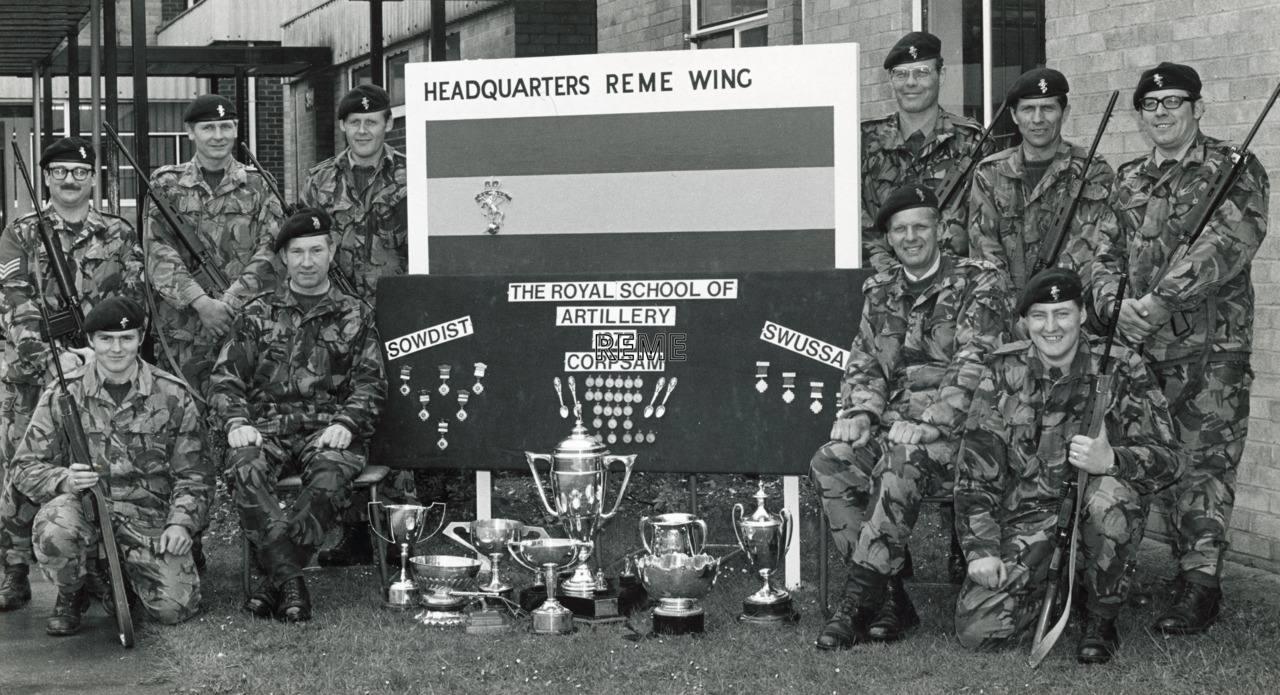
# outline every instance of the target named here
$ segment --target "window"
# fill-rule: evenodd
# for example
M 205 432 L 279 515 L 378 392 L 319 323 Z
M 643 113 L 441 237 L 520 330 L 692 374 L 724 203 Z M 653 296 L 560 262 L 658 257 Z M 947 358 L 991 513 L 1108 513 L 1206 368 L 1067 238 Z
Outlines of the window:
M 354 66 L 349 70 L 348 79 L 347 91 L 363 84 L 372 84 L 372 67 L 370 62 L 367 60 L 362 63 Z
M 409 52 L 405 50 L 390 56 L 385 60 L 385 76 L 392 107 L 402 107 L 406 102 L 405 89 L 405 67 L 409 61 Z
M 691 42 L 699 49 L 766 46 L 768 42 L 767 11 L 768 0 L 693 0 L 693 30 L 690 35 Z
M 693 4 L 694 18 L 694 26 L 699 31 L 719 25 L 767 13 L 768 0 L 694 0 Z

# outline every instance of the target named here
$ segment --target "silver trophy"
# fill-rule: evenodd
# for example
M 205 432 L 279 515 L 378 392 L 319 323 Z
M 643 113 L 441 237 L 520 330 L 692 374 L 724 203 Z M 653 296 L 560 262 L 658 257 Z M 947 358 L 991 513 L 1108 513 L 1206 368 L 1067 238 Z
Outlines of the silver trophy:
M 420 598 L 420 607 L 424 609 L 414 619 L 427 626 L 451 626 L 462 625 L 466 618 L 463 610 L 469 603 L 474 592 L 475 579 L 482 564 L 474 558 L 442 555 L 416 556 L 411 559 L 416 579 L 428 592 Z M 466 595 L 453 593 L 456 591 L 466 591 Z
M 749 516 L 744 516 L 745 510 L 741 503 L 735 504 L 732 514 L 732 523 L 739 545 L 763 580 L 763 587 L 743 601 L 743 612 L 738 619 L 745 622 L 762 623 L 794 622 L 799 617 L 794 608 L 791 595 L 786 590 L 772 587 L 771 576 L 783 565 L 786 553 L 791 543 L 794 530 L 793 517 L 785 507 L 777 515 L 771 514 L 765 509 L 766 494 L 761 481 L 754 496 L 757 500 L 757 509 Z
M 642 517 L 639 523 L 643 545 L 650 555 L 663 555 L 669 553 L 682 553 L 690 555 L 702 554 L 707 534 L 707 527 L 704 521 L 692 514 L 684 513 L 668 513 L 659 515 Z
M 410 548 L 434 535 L 444 524 L 446 504 L 438 502 L 429 506 L 413 505 L 386 505 L 378 501 L 368 502 L 368 511 L 376 535 L 385 542 L 399 546 L 401 551 L 401 572 L 398 580 L 394 580 L 386 590 L 384 598 L 384 607 L 405 610 L 417 607 L 420 596 L 418 589 L 408 570 Z M 439 507 L 439 520 L 435 528 L 429 531 L 428 518 L 432 509 Z M 379 527 L 385 528 L 389 537 L 380 532 Z
M 645 555 L 638 560 L 637 567 L 643 585 L 650 597 L 658 599 L 659 605 L 653 609 L 652 632 L 656 634 L 696 634 L 704 632 L 705 620 L 705 611 L 698 602 L 709 593 L 718 578 L 718 559 L 706 554 L 692 555 L 681 553 L 669 553 L 661 555 Z
M 566 634 L 573 631 L 573 612 L 559 603 L 556 597 L 556 584 L 559 572 L 581 564 L 591 555 L 593 548 L 591 541 L 549 538 L 509 542 L 507 547 L 513 558 L 524 567 L 541 573 L 547 588 L 546 599 L 541 607 L 531 612 L 534 634 Z
M 468 522 L 453 522 L 445 527 L 442 535 L 488 559 L 490 564 L 490 574 L 488 582 L 479 589 L 485 593 L 506 594 L 512 591 L 513 585 L 500 578 L 500 562 L 507 553 L 507 543 L 524 539 L 528 534 L 533 533 L 539 538 L 549 538 L 549 534 L 543 528 L 526 526 L 522 522 L 506 519 L 487 519 Z M 467 529 L 468 539 L 462 538 L 458 532 L 463 529 Z

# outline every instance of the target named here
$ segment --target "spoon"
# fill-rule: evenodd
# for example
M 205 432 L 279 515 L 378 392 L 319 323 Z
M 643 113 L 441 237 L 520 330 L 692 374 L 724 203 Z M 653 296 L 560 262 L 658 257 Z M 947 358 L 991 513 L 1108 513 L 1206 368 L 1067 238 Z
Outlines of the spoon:
M 568 384 L 574 405 L 574 413 L 576 418 L 580 418 L 581 414 L 581 407 L 576 392 L 576 385 L 574 376 L 570 376 L 568 379 Z
M 678 382 L 678 377 L 673 377 L 668 384 L 667 389 L 662 402 L 657 408 L 656 413 L 656 418 L 661 418 L 666 412 L 665 404 L 669 398 L 673 389 L 675 388 Z
M 562 387 L 560 378 L 558 376 L 554 378 L 554 386 L 560 403 L 559 410 L 560 417 L 565 418 L 568 416 L 568 409 L 563 400 Z
M 654 411 L 654 404 L 665 383 L 665 377 L 660 377 L 656 385 L 655 391 L 649 405 L 645 408 L 644 417 L 648 418 L 652 416 Z

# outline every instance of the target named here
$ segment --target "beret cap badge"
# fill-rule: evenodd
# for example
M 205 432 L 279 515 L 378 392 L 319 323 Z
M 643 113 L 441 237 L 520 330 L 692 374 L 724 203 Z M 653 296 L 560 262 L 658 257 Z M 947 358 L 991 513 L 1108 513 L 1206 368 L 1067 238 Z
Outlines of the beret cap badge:
M 1059 300 L 1060 293 L 1060 289 L 1057 285 L 1053 285 L 1050 289 L 1050 294 L 1053 300 L 1056 302 Z
M 1038 83 L 1039 88 L 1042 94 L 1047 93 L 1048 91 L 1048 84 L 1046 79 L 1041 78 Z
M 913 59 L 918 57 L 918 52 L 916 46 L 913 45 L 909 47 L 908 51 L 910 55 Z
M 1157 72 L 1153 77 L 1153 80 L 1158 87 L 1163 87 L 1164 85 L 1163 76 Z
M 86 159 L 88 158 L 86 150 L 84 147 L 80 147 L 79 150 L 80 155 L 82 159 Z
M 122 329 L 127 329 L 129 321 L 128 317 L 122 317 L 120 323 Z

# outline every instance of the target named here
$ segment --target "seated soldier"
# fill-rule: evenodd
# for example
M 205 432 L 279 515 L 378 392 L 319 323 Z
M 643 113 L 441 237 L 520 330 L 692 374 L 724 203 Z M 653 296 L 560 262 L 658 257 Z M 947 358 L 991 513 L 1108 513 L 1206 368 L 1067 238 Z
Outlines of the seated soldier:
M 1031 279 L 1019 299 L 1018 311 L 1030 340 L 1006 344 L 987 361 L 966 422 L 955 491 L 957 525 L 968 561 L 968 576 L 957 602 L 955 624 L 960 643 L 970 649 L 992 648 L 1027 636 L 1045 595 L 1064 478 L 1089 473 L 1079 520 L 1080 567 L 1085 609 L 1076 658 L 1082 663 L 1107 663 L 1120 646 L 1115 621 L 1129 587 L 1129 564 L 1136 561 L 1153 492 L 1174 482 L 1178 471 L 1171 420 L 1161 388 L 1141 357 L 1127 346 L 1113 345 L 1107 371 L 1115 377 L 1109 400 L 1093 405 L 1106 413 L 1103 427 L 1097 438 L 1087 436 L 1083 419 L 1103 357 L 1105 340 L 1089 338 L 1081 329 L 1086 319 L 1081 281 L 1075 270 L 1047 269 Z
M 307 208 L 285 220 L 274 247 L 287 272 L 288 283 L 247 303 L 231 339 L 222 349 L 212 374 L 211 407 L 225 427 L 228 445 L 227 468 L 234 481 L 233 497 L 240 514 L 241 527 L 268 576 L 243 606 L 258 617 L 298 622 L 311 619 L 311 604 L 301 570 L 347 503 L 354 480 L 366 464 L 369 439 L 384 404 L 386 383 L 371 309 L 363 302 L 332 287 L 327 274 L 334 253 L 328 214 Z M 276 481 L 286 473 L 299 472 L 303 485 L 292 505 L 282 508 L 275 492 Z
M 876 222 L 900 262 L 866 281 L 860 331 L 851 348 L 831 440 L 814 455 L 810 471 L 831 526 L 832 537 L 850 570 L 841 603 L 816 640 L 819 650 L 846 649 L 861 641 L 893 641 L 920 622 L 902 583 L 907 544 L 925 494 L 950 493 L 959 433 L 981 360 L 1003 342 L 1009 327 L 1007 279 L 989 263 L 958 258 L 939 249 L 943 224 L 935 194 L 926 187 L 914 185 L 893 191 L 881 208 Z
M 205 526 L 212 494 L 212 466 L 202 448 L 200 419 L 192 396 L 180 379 L 141 360 L 138 355 L 145 330 L 145 311 L 133 299 L 112 296 L 91 309 L 83 324 L 95 357 L 86 366 L 66 376 L 67 389 L 78 406 L 92 461 L 72 461 L 58 402 L 62 390 L 56 382 L 44 390 L 13 460 L 17 490 L 40 505 L 33 524 L 34 553 L 47 577 L 59 589 L 56 604 L 45 630 L 52 636 L 74 635 L 81 630 L 81 615 L 88 606 L 86 554 L 98 543 L 98 528 L 87 521 L 81 507 L 81 492 L 104 480 L 111 502 L 113 527 L 127 578 L 149 618 L 168 625 L 184 621 L 199 612 L 200 581 L 191 552 L 193 533 Z

